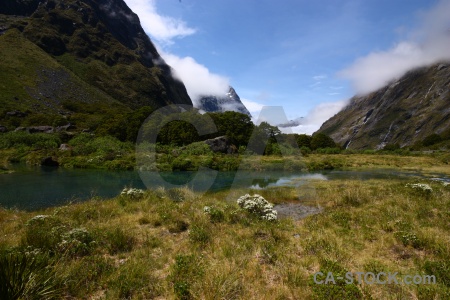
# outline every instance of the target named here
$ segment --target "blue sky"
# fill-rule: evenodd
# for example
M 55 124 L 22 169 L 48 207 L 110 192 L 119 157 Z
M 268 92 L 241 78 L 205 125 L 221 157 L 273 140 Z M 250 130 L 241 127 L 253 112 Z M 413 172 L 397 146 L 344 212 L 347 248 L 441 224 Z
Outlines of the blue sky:
M 256 118 L 262 105 L 282 105 L 289 119 L 304 117 L 304 124 L 294 129 L 295 132 L 313 133 L 328 118 L 341 109 L 348 99 L 356 93 L 363 94 L 369 92 L 402 75 L 407 69 L 450 56 L 450 44 L 441 45 L 443 36 L 449 39 L 450 19 L 450 1 L 428 0 L 401 1 L 397 0 L 340 0 L 334 1 L 268 0 L 125 0 L 132 10 L 138 14 L 144 28 L 158 48 L 164 59 L 173 67 L 184 82 L 192 99 L 203 93 L 220 94 L 228 84 L 232 86 Z

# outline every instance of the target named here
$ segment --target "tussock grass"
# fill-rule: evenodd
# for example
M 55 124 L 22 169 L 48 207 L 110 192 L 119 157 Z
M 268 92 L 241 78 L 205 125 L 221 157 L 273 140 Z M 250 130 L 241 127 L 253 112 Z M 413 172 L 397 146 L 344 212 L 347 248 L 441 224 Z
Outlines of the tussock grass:
M 311 181 L 316 193 L 306 203 L 323 207 L 323 212 L 297 221 L 282 219 L 275 222 L 268 222 L 245 213 L 236 204 L 237 196 L 249 192 L 244 190 L 226 191 L 201 195 L 187 189 L 146 191 L 142 198 L 135 199 L 122 196 L 109 200 L 94 199 L 89 201 L 35 212 L 0 210 L 0 243 L 2 249 L 36 249 L 49 256 L 60 289 L 65 296 L 78 299 L 94 297 L 141 299 L 157 298 L 164 299 L 437 299 L 446 299 L 450 294 L 448 271 L 450 254 L 450 188 L 437 182 L 426 182 L 434 191 L 430 194 L 418 193 L 403 181 L 389 180 L 335 180 L 331 181 Z M 399 276 L 407 274 L 424 274 L 437 276 L 437 285 L 360 284 L 356 281 L 350 286 L 341 281 L 334 285 L 318 285 L 313 282 L 313 274 L 319 271 L 339 274 L 349 272 L 398 272 Z M 81 227 L 92 240 L 88 247 L 79 252 L 60 251 L 60 238 L 67 238 L 67 232 Z M 300 203 L 296 189 L 288 188 L 258 190 L 270 203 Z M 49 223 L 42 224 L 30 231 L 28 220 L 39 214 L 49 216 Z M 211 208 L 209 213 L 204 212 L 205 205 Z M 40 231 L 40 240 L 32 235 Z

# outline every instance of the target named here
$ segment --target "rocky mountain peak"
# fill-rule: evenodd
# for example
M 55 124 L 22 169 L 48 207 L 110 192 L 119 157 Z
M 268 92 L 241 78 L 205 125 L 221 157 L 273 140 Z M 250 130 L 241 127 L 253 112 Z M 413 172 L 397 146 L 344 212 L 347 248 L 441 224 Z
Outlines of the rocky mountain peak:
M 251 117 L 250 113 L 243 103 L 241 102 L 240 98 L 233 87 L 229 87 L 229 91 L 222 96 L 205 96 L 199 99 L 197 106 L 197 108 L 207 112 L 217 112 L 234 111 L 246 114 Z

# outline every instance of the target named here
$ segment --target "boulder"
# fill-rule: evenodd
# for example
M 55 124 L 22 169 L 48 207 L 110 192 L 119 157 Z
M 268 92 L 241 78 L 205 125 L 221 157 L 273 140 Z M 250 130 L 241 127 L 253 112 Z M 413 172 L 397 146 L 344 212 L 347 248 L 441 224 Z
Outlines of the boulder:
M 236 152 L 236 147 L 230 143 L 227 137 L 225 136 L 221 136 L 213 139 L 209 139 L 204 141 L 210 147 L 211 151 L 215 152 L 219 152 L 229 154 L 231 154 Z
M 23 112 L 19 111 L 15 110 L 17 111 L 11 111 L 6 113 L 7 116 L 22 117 L 28 116 L 27 115 L 27 114 Z
M 61 144 L 59 148 L 60 151 L 70 151 L 72 148 L 70 145 L 66 144 Z
M 28 128 L 24 127 L 18 127 L 13 131 L 17 132 L 21 131 L 28 132 Z
M 42 166 L 57 167 L 59 166 L 59 163 L 51 157 L 46 157 L 41 160 L 41 164 Z
M 55 130 L 57 132 L 62 132 L 75 129 L 77 128 L 73 125 L 69 123 L 68 125 L 60 126 L 56 127 Z
M 35 126 L 31 127 L 28 127 L 28 131 L 31 133 L 53 133 L 54 131 L 54 127 L 50 126 Z
M 1 125 L 0 126 L 0 133 L 4 133 L 8 131 L 6 127 Z

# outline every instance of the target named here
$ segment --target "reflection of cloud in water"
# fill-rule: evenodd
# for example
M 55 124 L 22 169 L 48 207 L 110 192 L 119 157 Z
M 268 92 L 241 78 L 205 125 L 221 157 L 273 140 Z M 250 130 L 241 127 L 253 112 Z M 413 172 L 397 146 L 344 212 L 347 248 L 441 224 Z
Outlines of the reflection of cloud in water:
M 251 189 L 259 190 L 272 187 L 291 186 L 297 187 L 303 185 L 309 181 L 310 180 L 328 180 L 328 178 L 324 175 L 319 173 L 315 173 L 313 174 L 303 174 L 295 175 L 287 177 L 282 177 L 277 180 L 273 182 L 268 182 L 270 183 L 265 182 L 262 184 L 258 182 L 250 186 Z

